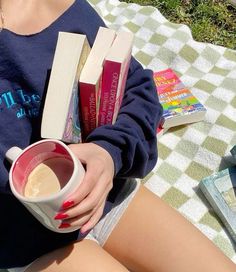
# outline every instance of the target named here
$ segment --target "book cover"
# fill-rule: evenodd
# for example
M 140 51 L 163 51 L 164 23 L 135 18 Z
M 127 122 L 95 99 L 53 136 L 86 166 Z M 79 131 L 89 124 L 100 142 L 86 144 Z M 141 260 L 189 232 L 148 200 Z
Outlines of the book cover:
M 167 128 L 184 124 L 200 121 L 205 117 L 206 109 L 200 102 L 183 83 L 171 68 L 158 72 L 154 72 L 154 79 L 159 97 L 160 102 L 163 108 L 163 118 L 161 124 L 163 128 Z
M 199 184 L 201 190 L 210 204 L 225 226 L 236 243 L 236 164 L 235 166 L 225 169 L 203 179 Z
M 41 134 L 42 138 L 52 138 L 61 140 L 68 143 L 76 143 L 81 141 L 81 134 L 79 112 L 79 105 L 78 82 L 80 73 L 90 51 L 90 47 L 85 35 L 65 32 L 59 32 L 49 81 L 44 106 L 41 127 Z
M 108 28 L 100 27 L 97 34 L 89 55 L 81 72 L 79 80 L 80 104 L 81 119 L 82 133 L 83 138 L 86 138 L 91 131 L 96 128 L 97 124 L 97 119 L 99 102 L 98 98 L 100 94 L 101 82 L 101 78 L 103 69 L 103 65 L 104 59 L 108 52 L 114 40 L 116 35 L 116 31 Z
M 130 63 L 134 36 L 132 33 L 124 31 L 118 31 L 115 39 L 104 61 L 102 77 L 100 98 L 98 118 L 98 126 L 108 124 L 113 124 L 117 117 L 118 113 L 123 97 L 128 72 Z

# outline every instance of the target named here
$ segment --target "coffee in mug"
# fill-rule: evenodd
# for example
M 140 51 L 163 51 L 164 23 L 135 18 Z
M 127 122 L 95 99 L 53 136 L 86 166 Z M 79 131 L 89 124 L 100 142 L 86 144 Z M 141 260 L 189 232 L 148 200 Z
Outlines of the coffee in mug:
M 31 172 L 28 177 L 25 185 L 24 192 L 24 196 L 30 198 L 39 197 L 43 197 L 51 195 L 59 192 L 66 184 L 69 180 L 73 172 L 73 165 L 72 161 L 62 158 L 53 158 L 45 161 L 36 166 Z
M 29 211 L 46 227 L 56 232 L 70 232 L 79 228 L 77 227 L 71 227 L 64 229 L 59 229 L 62 220 L 54 220 L 54 218 L 60 209 L 63 202 L 76 190 L 77 190 L 84 176 L 85 171 L 80 161 L 64 143 L 60 141 L 52 139 L 48 139 L 39 141 L 29 146 L 23 150 L 17 147 L 13 147 L 8 150 L 6 154 L 7 159 L 12 162 L 12 165 L 9 174 L 9 179 L 11 190 L 18 200 L 22 202 Z

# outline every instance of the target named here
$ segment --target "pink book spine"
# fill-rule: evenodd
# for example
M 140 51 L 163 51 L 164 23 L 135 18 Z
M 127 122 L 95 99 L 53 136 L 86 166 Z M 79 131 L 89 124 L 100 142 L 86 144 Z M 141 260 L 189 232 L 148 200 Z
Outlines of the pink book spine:
M 96 128 L 96 86 L 94 85 L 80 82 L 80 110 L 81 115 L 82 131 L 82 136 L 84 140 L 89 134 L 92 130 Z
M 118 93 L 116 101 L 114 111 L 112 124 L 113 123 L 115 122 L 120 108 L 122 103 L 123 98 L 126 85 L 126 82 L 128 74 L 130 64 L 131 56 L 131 52 L 130 52 L 126 60 L 123 65 L 120 77 L 120 82 L 118 88 Z
M 112 124 L 113 117 L 115 105 L 117 97 L 117 91 L 119 80 L 121 68 L 121 64 L 116 62 L 106 60 L 104 64 L 103 72 L 102 77 L 102 83 L 100 99 L 100 103 L 98 117 L 98 126 L 104 125 L 107 124 Z

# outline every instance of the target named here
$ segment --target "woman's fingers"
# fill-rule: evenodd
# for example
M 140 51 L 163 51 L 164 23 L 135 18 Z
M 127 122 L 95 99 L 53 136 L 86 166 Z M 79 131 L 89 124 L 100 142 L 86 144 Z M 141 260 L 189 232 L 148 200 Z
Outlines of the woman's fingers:
M 102 216 L 105 204 L 105 202 L 103 202 L 103 203 L 96 211 L 88 221 L 88 222 L 85 223 L 82 227 L 80 231 L 83 233 L 87 232 L 88 231 L 94 227 L 98 222 Z
M 102 215 L 103 211 L 106 201 L 107 192 L 106 191 L 95 208 L 84 213 L 79 215 L 80 216 L 73 217 L 72 214 L 67 214 L 63 221 L 63 226 L 66 227 L 74 226 L 83 227 L 88 224 L 89 221 L 90 223 L 89 225 L 93 225 L 94 226 L 99 220 Z M 94 216 L 96 212 L 96 214 L 98 215 Z M 91 219 L 92 219 L 92 223 L 91 224 Z M 87 226 L 86 229 L 88 229 Z
M 86 167 L 86 172 L 83 180 L 78 189 L 66 199 L 61 208 L 61 209 L 54 219 L 57 220 L 63 220 L 60 228 L 72 226 L 82 226 L 82 230 L 86 231 L 97 223 L 102 215 L 106 199 L 109 192 L 113 188 L 114 165 L 113 160 L 109 153 L 98 145 L 91 143 L 70 145 L 71 149 L 79 159 L 83 162 Z
M 100 147 L 93 144 L 84 144 L 85 145 L 80 144 L 81 145 L 71 145 L 70 147 L 75 154 L 79 154 L 81 159 L 86 166 L 86 172 L 83 180 L 81 184 L 77 190 L 70 196 L 63 203 L 61 208 L 62 210 L 73 206 L 79 203 L 89 195 L 93 191 L 97 183 L 101 187 L 101 191 L 107 189 L 107 185 L 111 190 L 113 184 L 112 183 L 114 171 L 113 163 L 112 159 L 108 157 L 107 152 Z M 108 158 L 104 161 L 104 152 Z M 84 148 L 86 145 L 87 148 Z
M 79 203 L 88 196 L 93 189 L 97 182 L 97 180 L 100 175 L 100 171 L 98 169 L 92 172 L 87 171 L 82 182 L 76 191 L 67 198 L 63 203 L 61 209 L 62 210 L 69 208 L 78 204 Z M 70 205 L 66 204 L 68 203 L 73 203 Z
M 77 205 L 76 205 L 69 209 L 63 211 L 58 214 L 55 219 L 67 219 L 72 218 L 79 217 L 82 215 L 94 210 L 95 209 L 99 206 L 100 206 L 101 202 L 105 200 L 109 192 L 109 186 L 108 189 L 107 187 L 105 191 L 100 189 L 97 185 L 98 188 L 95 190 L 82 201 Z

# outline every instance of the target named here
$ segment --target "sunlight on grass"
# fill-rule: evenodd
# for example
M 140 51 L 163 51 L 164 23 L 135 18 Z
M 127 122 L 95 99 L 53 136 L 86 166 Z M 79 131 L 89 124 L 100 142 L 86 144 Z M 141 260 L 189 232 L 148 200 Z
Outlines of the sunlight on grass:
M 199 41 L 212 43 L 218 45 L 224 46 L 229 48 L 236 49 L 236 8 L 231 5 L 228 1 L 216 0 L 202 0 L 204 1 L 196 0 L 125 0 L 125 1 L 130 3 L 133 2 L 142 5 L 150 5 L 155 7 L 159 9 L 164 16 L 170 21 L 176 23 L 183 23 L 187 25 L 191 28 L 192 34 L 195 40 Z

